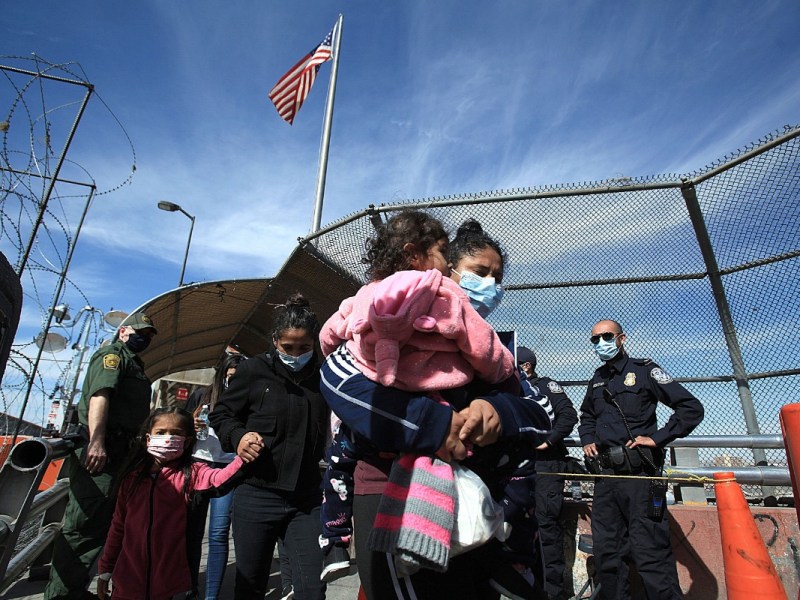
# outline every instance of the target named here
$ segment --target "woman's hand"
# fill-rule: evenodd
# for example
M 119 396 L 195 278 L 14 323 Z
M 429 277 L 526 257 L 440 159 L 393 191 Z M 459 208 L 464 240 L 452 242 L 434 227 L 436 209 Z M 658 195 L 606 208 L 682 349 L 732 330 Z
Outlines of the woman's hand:
M 461 414 L 454 411 L 452 414 L 450 428 L 448 434 L 439 450 L 436 452 L 436 456 L 445 462 L 458 461 L 463 460 L 467 455 L 467 449 L 459 437 L 465 422 L 465 418 Z
M 237 448 L 237 455 L 241 458 L 244 463 L 249 463 L 255 460 L 263 450 L 265 446 L 263 439 L 257 432 L 247 432 L 241 439 Z
M 196 417 L 194 419 L 194 423 L 196 431 L 200 431 L 205 429 L 208 427 L 208 423 L 204 420 L 203 420 Z
M 497 442 L 502 432 L 502 427 L 499 416 L 495 408 L 487 401 L 483 399 L 474 399 L 467 408 L 459 412 L 466 420 L 460 432 L 460 440 L 466 444 L 473 443 L 479 446 L 487 446 Z

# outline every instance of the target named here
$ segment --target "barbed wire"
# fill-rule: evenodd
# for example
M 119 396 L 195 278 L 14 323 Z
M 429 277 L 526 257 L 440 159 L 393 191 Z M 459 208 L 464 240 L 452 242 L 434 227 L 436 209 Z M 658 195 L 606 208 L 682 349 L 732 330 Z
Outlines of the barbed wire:
M 50 307 L 65 300 L 91 305 L 86 293 L 67 273 L 67 260 L 76 241 L 76 224 L 81 210 L 87 210 L 93 196 L 110 194 L 129 184 L 136 170 L 136 152 L 132 139 L 118 117 L 90 82 L 85 70 L 76 62 L 53 63 L 33 53 L 29 56 L 0 56 L 0 85 L 7 88 L 8 107 L 0 115 L 0 249 L 17 269 L 25 261 L 25 267 L 19 274 L 23 287 L 26 321 L 37 312 L 43 327 L 48 322 Z M 80 107 L 91 98 L 94 106 L 101 106 L 104 111 L 87 113 L 84 117 L 98 118 L 104 114 L 112 120 L 130 152 L 130 169 L 116 182 L 98 191 L 96 181 L 80 162 L 60 155 L 59 139 L 67 140 L 67 131 L 78 124 Z M 42 358 L 44 370 L 32 374 L 37 347 L 33 341 L 18 338 L 13 345 L 0 391 L 4 413 L 12 414 L 30 383 L 32 387 L 31 397 L 40 398 L 42 425 L 47 412 L 46 399 L 67 381 L 76 368 L 74 352 L 64 360 L 49 353 Z M 86 181 L 67 180 L 61 171 L 57 181 L 52 178 L 57 164 L 68 167 Z M 94 346 L 102 330 L 90 314 L 92 322 L 87 330 Z M 55 324 L 52 330 L 74 338 L 76 323 L 71 328 Z M 59 299 L 55 297 L 58 281 L 64 279 Z M 83 198 L 86 203 L 73 202 Z

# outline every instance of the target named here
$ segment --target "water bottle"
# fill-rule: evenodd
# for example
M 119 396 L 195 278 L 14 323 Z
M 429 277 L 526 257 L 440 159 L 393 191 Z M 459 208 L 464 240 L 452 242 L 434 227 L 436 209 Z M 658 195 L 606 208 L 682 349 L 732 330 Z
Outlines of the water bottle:
M 208 425 L 209 427 L 209 417 L 210 409 L 209 405 L 205 404 L 202 408 L 197 418 L 206 425 L 197 431 L 197 440 L 206 440 L 209 435 Z

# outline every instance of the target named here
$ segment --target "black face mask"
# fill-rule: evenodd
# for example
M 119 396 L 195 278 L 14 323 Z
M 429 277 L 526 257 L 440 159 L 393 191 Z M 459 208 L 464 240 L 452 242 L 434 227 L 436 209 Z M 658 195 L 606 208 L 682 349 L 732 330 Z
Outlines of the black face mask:
M 130 350 L 135 353 L 139 353 L 145 350 L 149 345 L 151 341 L 151 338 L 137 333 L 131 333 L 125 343 Z

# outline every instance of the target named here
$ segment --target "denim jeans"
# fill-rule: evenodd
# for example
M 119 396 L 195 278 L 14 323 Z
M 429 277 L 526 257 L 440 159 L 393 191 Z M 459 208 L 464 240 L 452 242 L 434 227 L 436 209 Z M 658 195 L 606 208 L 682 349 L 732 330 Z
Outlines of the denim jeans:
M 205 593 L 206 600 L 216 600 L 220 591 L 224 577 L 229 555 L 229 533 L 231 522 L 231 512 L 234 495 L 232 491 L 224 495 L 210 500 L 210 510 L 208 530 L 208 551 L 206 569 L 206 586 Z
M 277 541 L 282 540 L 290 563 L 295 600 L 324 600 L 326 587 L 320 580 L 322 565 L 322 552 L 317 541 L 321 531 L 320 512 L 321 494 L 318 488 L 303 494 L 273 490 L 242 484 L 234 490 L 233 517 L 233 534 L 237 560 L 236 565 L 235 599 L 240 600 L 263 599 L 267 589 L 273 555 Z

